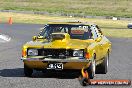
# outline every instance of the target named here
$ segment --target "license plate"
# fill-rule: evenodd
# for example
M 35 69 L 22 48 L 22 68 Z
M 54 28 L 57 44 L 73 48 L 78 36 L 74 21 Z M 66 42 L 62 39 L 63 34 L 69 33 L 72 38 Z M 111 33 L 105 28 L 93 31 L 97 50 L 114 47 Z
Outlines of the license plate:
M 61 63 L 53 63 L 49 64 L 47 69 L 50 69 L 61 70 L 63 69 L 63 64 Z

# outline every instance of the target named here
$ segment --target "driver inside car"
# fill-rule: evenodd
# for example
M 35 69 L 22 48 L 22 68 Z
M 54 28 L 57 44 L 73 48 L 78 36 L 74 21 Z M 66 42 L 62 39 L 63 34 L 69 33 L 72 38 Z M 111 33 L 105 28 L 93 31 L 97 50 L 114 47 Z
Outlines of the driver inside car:
M 92 38 L 92 34 L 90 29 L 85 29 L 84 32 L 85 30 L 84 35 L 84 39 L 91 39 Z

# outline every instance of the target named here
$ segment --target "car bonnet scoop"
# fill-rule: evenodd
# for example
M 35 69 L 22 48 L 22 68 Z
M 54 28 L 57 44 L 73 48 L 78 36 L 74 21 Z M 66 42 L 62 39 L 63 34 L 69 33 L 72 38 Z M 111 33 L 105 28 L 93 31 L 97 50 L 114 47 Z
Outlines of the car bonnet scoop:
M 65 39 L 65 34 L 57 33 L 52 33 L 52 35 L 51 35 L 53 40 L 60 40 Z

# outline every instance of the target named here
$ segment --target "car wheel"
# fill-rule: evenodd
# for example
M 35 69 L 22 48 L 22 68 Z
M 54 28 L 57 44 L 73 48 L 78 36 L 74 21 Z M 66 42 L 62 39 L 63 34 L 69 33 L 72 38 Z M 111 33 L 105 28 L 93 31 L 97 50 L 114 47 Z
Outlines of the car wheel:
M 32 76 L 33 71 L 34 70 L 30 68 L 24 64 L 24 72 L 25 76 L 30 77 Z
M 108 55 L 104 57 L 103 63 L 101 65 L 100 70 L 101 72 L 99 73 L 104 74 L 106 74 L 108 70 L 109 60 L 109 53 Z
M 96 64 L 95 59 L 93 60 L 92 61 L 88 69 L 88 72 L 90 79 L 93 79 L 95 75 L 96 68 Z

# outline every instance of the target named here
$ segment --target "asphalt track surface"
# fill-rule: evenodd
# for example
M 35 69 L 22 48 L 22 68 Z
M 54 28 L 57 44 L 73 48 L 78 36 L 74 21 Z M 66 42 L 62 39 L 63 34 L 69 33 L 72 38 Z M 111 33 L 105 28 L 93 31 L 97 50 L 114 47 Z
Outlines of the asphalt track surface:
M 82 88 L 82 87 L 79 83 L 77 77 L 72 76 L 74 75 L 66 74 L 56 74 L 52 75 L 48 74 L 45 74 L 41 72 L 34 72 L 32 78 L 24 77 L 23 70 L 23 63 L 20 59 L 21 55 L 21 48 L 23 44 L 32 39 L 32 36 L 37 34 L 39 32 L 39 28 L 43 27 L 43 25 L 27 24 L 15 24 L 11 25 L 5 24 L 0 24 L 0 32 L 4 33 L 4 34 L 8 35 L 12 38 L 10 42 L 4 43 L 0 43 L 0 88 Z M 110 60 L 108 72 L 107 74 L 97 74 L 94 79 L 128 79 L 132 80 L 132 39 L 128 38 L 109 38 L 112 43 L 112 52 L 110 55 Z M 115 87 L 121 88 L 132 87 L 132 86 L 87 86 L 86 88 L 110 88 L 117 88 Z

